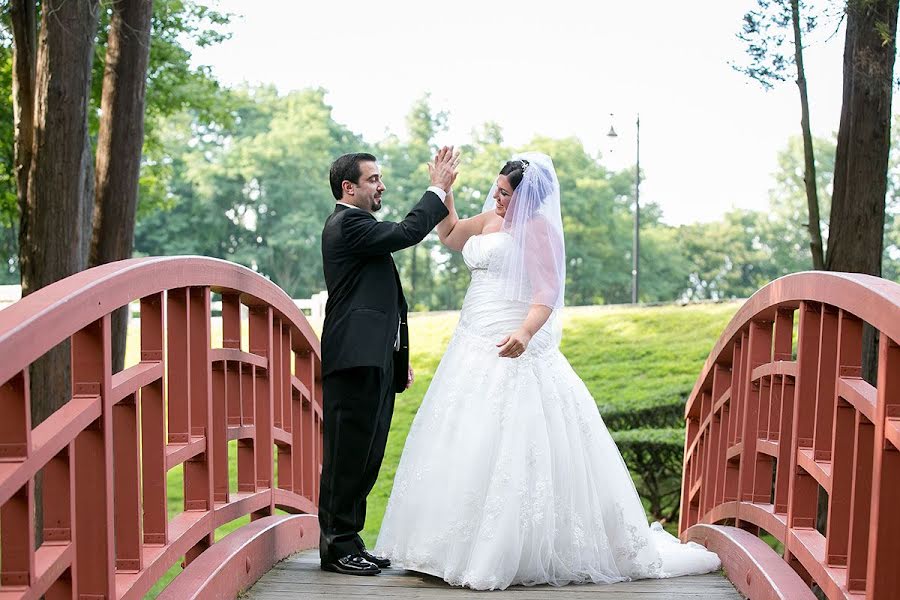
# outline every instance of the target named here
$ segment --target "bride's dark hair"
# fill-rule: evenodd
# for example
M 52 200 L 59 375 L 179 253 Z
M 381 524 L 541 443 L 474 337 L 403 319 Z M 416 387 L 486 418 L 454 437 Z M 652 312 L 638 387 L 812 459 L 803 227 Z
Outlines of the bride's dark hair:
M 501 170 L 499 174 L 507 177 L 514 191 L 516 189 L 521 181 L 525 171 L 528 167 L 529 163 L 527 160 L 513 160 L 507 162 Z

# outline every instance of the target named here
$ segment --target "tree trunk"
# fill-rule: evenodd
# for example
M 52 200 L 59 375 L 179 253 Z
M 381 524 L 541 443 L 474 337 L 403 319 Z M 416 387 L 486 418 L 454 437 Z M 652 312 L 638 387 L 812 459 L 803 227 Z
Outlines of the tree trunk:
M 82 253 L 83 215 L 87 202 L 84 196 L 83 175 L 88 158 L 85 153 L 93 49 L 98 17 L 98 0 L 43 0 L 40 34 L 37 44 L 35 2 L 31 0 L 14 0 L 11 7 L 15 46 L 14 95 L 16 110 L 17 193 L 20 207 L 20 231 L 19 254 L 23 296 L 81 270 L 85 263 Z M 67 340 L 52 349 L 32 364 L 29 370 L 32 426 L 37 426 L 70 398 L 70 346 Z M 35 493 L 35 525 L 37 542 L 42 541 L 42 479 L 37 477 Z
M 23 296 L 81 270 L 84 266 L 80 250 L 82 239 L 82 221 L 84 205 L 82 177 L 86 162 L 85 146 L 94 42 L 98 16 L 97 0 L 45 0 L 42 5 L 42 15 L 36 65 L 33 155 L 27 181 L 27 197 L 21 220 L 25 225 L 20 243 L 20 259 Z M 32 424 L 36 425 L 68 400 L 69 392 L 69 355 L 62 345 L 31 367 Z
M 823 246 L 821 232 L 819 206 L 817 193 L 815 161 L 810 123 L 807 85 L 803 60 L 803 50 L 801 34 L 799 8 L 799 0 L 791 0 L 791 4 L 795 53 L 795 61 L 797 68 L 797 83 L 799 90 L 801 102 L 801 126 L 804 150 L 805 168 L 804 180 L 808 204 L 808 228 L 810 236 L 810 246 L 814 270 L 824 270 Z
M 82 174 L 81 188 L 82 202 L 82 220 L 81 224 L 82 238 L 79 251 L 81 263 L 88 266 L 90 252 L 92 227 L 94 207 L 95 183 L 94 152 L 90 137 L 89 127 L 85 127 L 85 143 L 84 144 L 85 162 Z
M 111 4 L 112 12 L 110 23 L 101 104 L 101 117 L 97 148 L 96 183 L 89 265 L 94 266 L 131 257 L 133 249 L 135 220 L 138 201 L 139 176 L 144 135 L 144 112 L 147 70 L 149 58 L 152 0 L 118 0 Z M 113 369 L 119 370 L 123 368 L 128 316 L 127 306 L 114 313 L 112 323 Z
M 832 202 L 826 268 L 831 271 L 857 272 L 880 276 L 883 246 L 888 159 L 890 144 L 891 108 L 896 41 L 898 0 L 851 0 L 847 6 L 846 37 L 843 66 L 843 99 L 835 159 L 834 189 Z M 868 327 L 864 337 L 863 360 L 863 376 L 872 383 L 876 375 L 877 353 L 873 332 Z
M 19 247 L 29 235 L 29 226 L 27 206 L 28 179 L 32 161 L 34 134 L 34 100 L 36 61 L 36 41 L 37 37 L 35 0 L 12 0 L 10 4 L 10 14 L 14 39 L 13 64 L 13 91 L 15 146 L 15 169 L 17 188 L 17 200 L 20 216 Z M 26 268 L 21 261 L 23 257 L 20 253 L 20 270 Z

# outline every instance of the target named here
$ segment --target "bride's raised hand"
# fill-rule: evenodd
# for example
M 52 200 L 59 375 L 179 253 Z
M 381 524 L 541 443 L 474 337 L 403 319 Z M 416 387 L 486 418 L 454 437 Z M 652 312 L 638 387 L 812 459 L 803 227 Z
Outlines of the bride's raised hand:
M 501 342 L 496 345 L 500 348 L 499 357 L 518 358 L 526 349 L 532 336 L 522 327 L 511 334 L 506 336 Z

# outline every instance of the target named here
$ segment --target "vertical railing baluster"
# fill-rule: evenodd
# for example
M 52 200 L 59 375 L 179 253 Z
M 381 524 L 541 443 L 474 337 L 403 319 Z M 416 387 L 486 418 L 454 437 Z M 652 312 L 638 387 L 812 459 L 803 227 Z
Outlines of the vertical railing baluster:
M 188 359 L 190 378 L 190 427 L 191 437 L 205 437 L 205 452 L 194 456 L 184 462 L 184 507 L 186 511 L 209 511 L 213 509 L 214 471 L 216 462 L 223 459 L 227 462 L 227 457 L 217 457 L 215 453 L 215 438 L 211 435 L 212 413 L 212 394 L 210 349 L 211 345 L 211 312 L 210 291 L 209 287 L 191 287 L 188 292 L 190 353 Z M 214 522 L 210 519 L 210 530 L 185 554 L 185 564 L 188 564 L 214 542 Z
M 818 368 L 816 397 L 817 401 L 815 409 L 816 421 L 814 436 L 814 461 L 831 461 L 833 422 L 835 409 L 836 371 L 838 331 L 838 312 L 833 306 L 823 305 L 820 334 L 820 351 Z
M 291 398 L 292 405 L 291 414 L 292 427 L 291 431 L 292 449 L 292 474 L 293 492 L 298 495 L 304 495 L 303 466 L 305 457 L 303 453 L 303 407 L 304 399 L 300 392 L 292 387 Z M 305 352 L 294 349 L 292 354 L 293 362 L 293 371 L 298 380 L 302 381 L 301 375 L 303 362 L 306 357 Z
M 752 380 L 752 373 L 755 368 L 768 362 L 771 355 L 772 341 L 772 321 L 751 321 L 749 329 L 742 367 L 742 427 L 742 448 L 739 475 L 739 496 L 741 501 L 758 502 L 768 502 L 771 482 L 771 457 L 758 452 L 757 446 L 760 406 L 760 385 Z M 755 526 L 740 521 L 742 527 L 746 526 L 750 530 L 757 530 Z
M 800 307 L 797 353 L 797 376 L 795 385 L 790 463 L 790 477 L 788 494 L 787 523 L 788 528 L 811 529 L 816 526 L 818 491 L 819 487 L 817 481 L 803 469 L 797 467 L 799 451 L 812 448 L 815 420 L 817 377 L 819 360 L 821 309 L 817 303 L 802 301 Z M 784 559 L 790 564 L 799 563 L 792 556 L 790 544 L 786 544 Z
M 74 535 L 73 519 L 75 512 L 75 485 L 73 469 L 74 441 L 70 443 L 51 460 L 44 469 L 43 494 L 43 534 L 44 544 L 77 544 Z M 45 600 L 71 600 L 73 596 L 73 567 L 69 566 L 51 585 L 44 595 Z M 76 553 L 78 548 L 73 547 Z
M 273 403 L 273 423 L 274 427 L 283 429 L 283 389 L 282 385 L 283 371 L 282 353 L 281 318 L 273 316 L 272 325 L 272 354 L 270 355 L 269 365 L 271 378 L 270 385 L 272 389 Z
M 870 513 L 872 498 L 873 459 L 875 428 L 862 413 L 857 411 L 853 459 L 854 474 L 852 480 L 850 515 L 850 534 L 847 563 L 847 587 L 852 592 L 864 592 L 866 587 L 866 577 L 870 528 Z
M 140 392 L 143 528 L 143 543 L 160 547 L 168 542 L 166 445 L 165 399 L 166 395 L 166 367 L 164 334 L 166 326 L 166 293 L 162 292 L 141 299 L 140 312 L 141 361 L 160 361 L 162 377 L 143 388 Z
M 291 348 L 290 330 L 287 323 L 282 323 L 274 332 L 280 340 L 279 365 L 280 376 L 275 383 L 280 389 L 280 410 L 282 417 L 282 428 L 288 433 L 292 433 L 291 397 L 292 399 Z M 295 449 L 292 443 L 278 445 L 278 479 L 277 484 L 280 489 L 289 490 L 294 490 L 293 465 L 295 458 Z
M 271 306 L 263 305 L 250 307 L 250 352 L 267 358 L 267 369 L 256 369 L 255 386 L 255 434 L 256 487 L 272 489 L 273 461 L 273 313 Z M 270 501 L 270 506 L 252 514 L 250 518 L 255 519 L 273 514 L 274 504 Z
M 236 293 L 222 292 L 222 301 L 223 348 L 240 349 L 241 345 L 240 295 Z M 225 369 L 225 384 L 227 399 L 227 426 L 238 426 L 242 425 L 241 386 L 241 368 L 239 363 L 229 363 Z
M 228 388 L 229 381 L 228 372 L 234 369 L 234 365 L 225 360 L 214 363 L 212 371 L 212 438 L 214 462 L 213 475 L 213 502 L 228 502 L 229 496 L 228 424 L 227 415 L 227 409 L 228 401 L 231 395 Z
M 793 426 L 795 398 L 795 378 L 786 376 L 782 378 L 781 390 L 779 402 L 781 406 L 781 410 L 779 414 L 778 452 L 776 478 L 775 501 L 774 511 L 779 514 L 785 514 L 788 510 L 789 490 L 791 475 L 791 454 L 794 443 L 793 432 Z
M 871 508 L 871 523 L 868 554 L 866 598 L 870 600 L 880 600 L 884 598 L 893 598 L 900 589 L 900 570 L 897 566 L 897 558 L 900 554 L 900 515 L 896 509 L 900 504 L 900 450 L 887 439 L 885 432 L 889 417 L 895 426 L 900 420 L 900 348 L 898 342 L 881 333 L 879 343 L 877 393 Z
M 862 333 L 862 321 L 843 310 L 839 312 L 837 342 L 837 359 L 834 367 L 836 380 L 831 455 L 832 460 L 831 485 L 828 507 L 828 528 L 826 538 L 826 561 L 828 565 L 842 566 L 847 564 L 851 517 L 850 512 L 854 465 L 853 464 L 853 453 L 848 451 L 854 445 L 856 437 L 856 412 L 853 406 L 839 396 L 837 391 L 840 378 L 861 379 Z
M 86 326 L 72 337 L 71 350 L 73 398 L 99 398 L 102 415 L 76 436 L 74 443 L 75 511 L 73 537 L 77 540 L 74 579 L 79 597 L 115 597 L 114 572 L 115 565 L 113 527 L 113 464 L 112 415 L 110 394 L 112 373 L 111 366 L 110 316 L 108 315 Z
M 305 400 L 302 405 L 301 433 L 302 459 L 302 494 L 314 502 L 315 479 L 316 441 L 316 418 L 313 407 L 315 383 L 314 356 L 311 351 L 298 356 L 295 370 L 298 378 L 308 389 L 311 397 Z
M 35 576 L 34 553 L 34 526 L 31 506 L 34 501 L 34 479 L 30 479 L 5 503 L 0 508 L 0 580 L 0 585 L 21 586 L 30 586 Z M 0 448 L 0 457 L 6 462 L 22 462 L 29 456 L 31 444 L 31 416 L 28 368 L 18 373 L 0 387 L 0 405 L 4 410 L 3 417 L 0 421 L 0 439 L 4 442 Z
M 257 483 L 255 446 L 256 440 L 255 426 L 253 438 L 238 439 L 237 452 L 237 487 L 239 492 L 255 492 Z M 240 390 L 242 410 L 242 425 L 255 425 L 255 387 L 256 369 L 254 365 L 242 364 L 240 375 L 241 381 Z
M 168 420 L 167 437 L 169 443 L 187 444 L 190 440 L 191 424 L 190 419 L 191 413 L 190 408 L 191 380 L 190 357 L 191 351 L 189 330 L 190 332 L 189 291 L 187 287 L 167 291 L 166 325 L 167 331 L 166 341 L 167 345 L 167 416 Z
M 138 572 L 142 567 L 142 550 L 143 544 L 141 498 L 139 429 L 136 394 L 132 394 L 113 406 L 113 438 L 115 462 L 114 477 L 114 509 L 116 567 L 117 571 Z
M 71 458 L 73 445 L 69 444 L 50 460 L 44 468 L 43 492 L 43 544 L 67 544 L 72 542 L 72 522 L 74 495 L 73 490 L 72 463 Z
M 0 530 L 3 534 L 0 559 L 0 585 L 18 587 L 31 585 L 35 582 L 34 527 L 33 513 L 30 507 L 34 501 L 34 479 L 30 479 L 0 507 Z

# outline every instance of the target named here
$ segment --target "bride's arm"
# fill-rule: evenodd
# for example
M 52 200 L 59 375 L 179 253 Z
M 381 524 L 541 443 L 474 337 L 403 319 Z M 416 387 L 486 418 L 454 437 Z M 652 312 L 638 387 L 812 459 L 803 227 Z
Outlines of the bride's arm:
M 501 348 L 499 354 L 502 357 L 517 357 L 523 353 L 534 335 L 547 321 L 553 312 L 551 307 L 541 304 L 532 304 L 528 313 L 521 326 L 514 332 L 503 339 L 497 346 Z
M 451 250 L 461 251 L 464 244 L 469 238 L 482 232 L 486 218 L 487 213 L 482 213 L 474 217 L 465 219 L 459 219 L 454 203 L 452 189 L 449 189 L 445 201 L 445 205 L 449 211 L 449 215 L 437 225 L 437 231 L 441 242 Z

